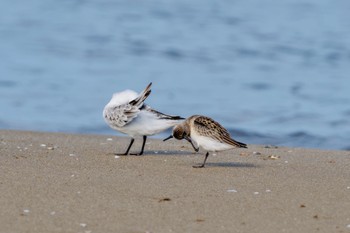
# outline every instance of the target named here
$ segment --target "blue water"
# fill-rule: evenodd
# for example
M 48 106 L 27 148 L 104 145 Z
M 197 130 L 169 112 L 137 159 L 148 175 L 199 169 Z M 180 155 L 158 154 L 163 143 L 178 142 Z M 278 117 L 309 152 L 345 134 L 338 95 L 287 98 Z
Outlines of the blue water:
M 126 89 L 141 91 L 149 82 L 153 82 L 152 94 L 146 102 L 164 113 L 186 116 L 201 114 L 212 117 L 230 130 L 234 138 L 242 142 L 331 149 L 350 149 L 350 0 L 264 0 L 221 0 L 168 0 L 59 0 L 5 0 L 0 2 L 0 128 L 26 130 L 81 133 L 115 134 L 103 121 L 101 112 L 113 93 Z

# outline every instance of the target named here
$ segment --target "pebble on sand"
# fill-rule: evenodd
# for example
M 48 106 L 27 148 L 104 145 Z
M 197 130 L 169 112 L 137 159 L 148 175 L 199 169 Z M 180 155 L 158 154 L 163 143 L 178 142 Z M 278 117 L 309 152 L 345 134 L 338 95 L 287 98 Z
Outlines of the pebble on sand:
M 230 189 L 226 191 L 228 192 L 232 192 L 236 193 L 238 191 L 234 189 Z
M 26 209 L 24 209 L 23 212 L 24 213 L 26 214 L 30 212 L 30 210 Z

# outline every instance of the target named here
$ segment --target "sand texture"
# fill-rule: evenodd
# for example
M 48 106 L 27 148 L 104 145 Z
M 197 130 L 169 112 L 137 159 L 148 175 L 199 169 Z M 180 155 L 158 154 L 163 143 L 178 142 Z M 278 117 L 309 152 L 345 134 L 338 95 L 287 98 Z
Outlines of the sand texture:
M 115 156 L 114 152 L 124 152 L 130 138 L 106 136 L 10 131 L 1 130 L 0 140 L 0 232 L 68 232 L 92 233 L 97 232 L 156 233 L 175 232 L 300 232 L 350 232 L 350 151 L 327 151 L 278 147 L 267 148 L 263 145 L 248 145 L 249 149 L 238 149 L 209 155 L 207 167 L 202 169 L 192 169 L 192 165 L 203 163 L 204 151 L 195 154 L 190 144 L 185 141 L 170 140 L 166 142 L 149 138 L 143 156 Z M 139 138 L 131 150 L 138 153 L 141 142 Z

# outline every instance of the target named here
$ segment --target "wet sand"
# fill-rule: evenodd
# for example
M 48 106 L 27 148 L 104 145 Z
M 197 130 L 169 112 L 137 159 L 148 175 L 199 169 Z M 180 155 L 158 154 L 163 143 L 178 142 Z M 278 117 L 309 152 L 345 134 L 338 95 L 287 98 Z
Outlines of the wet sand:
M 81 135 L 12 131 L 4 131 L 0 132 L 0 232 L 128 232 L 132 233 L 153 232 L 329 232 L 350 232 L 350 151 L 330 151 L 280 147 L 276 148 L 262 145 L 248 145 L 249 149 L 238 149 L 209 155 L 206 168 L 200 169 L 192 168 L 192 165 L 203 163 L 204 151 L 194 153 L 191 145 L 184 141 L 170 140 L 166 142 L 149 138 L 144 156 L 115 156 L 114 152 L 124 152 L 129 142 L 129 138 L 109 136 Z M 138 152 L 142 141 L 137 139 L 131 151 Z

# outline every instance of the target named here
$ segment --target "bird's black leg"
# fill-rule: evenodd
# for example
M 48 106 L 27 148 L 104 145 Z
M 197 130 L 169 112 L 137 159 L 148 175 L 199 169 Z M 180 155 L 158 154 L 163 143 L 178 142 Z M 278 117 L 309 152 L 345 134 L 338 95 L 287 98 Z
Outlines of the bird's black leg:
M 194 168 L 204 168 L 205 164 L 209 154 L 209 152 L 207 152 L 205 156 L 205 157 L 204 161 L 202 165 L 196 165 L 192 167 Z
M 122 155 L 120 156 L 127 155 L 128 155 L 130 149 L 134 142 L 134 138 L 132 138 L 128 147 L 125 153 L 123 154 L 116 154 L 118 155 Z
M 143 138 L 143 142 L 142 147 L 140 153 L 137 154 L 137 153 L 131 155 L 137 155 L 138 156 L 143 154 L 145 145 L 147 138 L 148 137 L 144 135 Z

